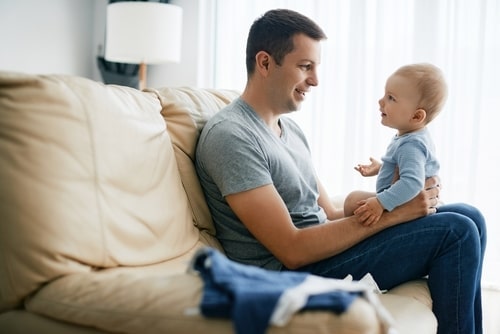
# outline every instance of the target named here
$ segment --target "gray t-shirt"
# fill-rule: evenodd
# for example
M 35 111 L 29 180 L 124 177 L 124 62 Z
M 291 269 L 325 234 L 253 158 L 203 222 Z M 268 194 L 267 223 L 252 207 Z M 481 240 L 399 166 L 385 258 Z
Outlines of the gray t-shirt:
M 236 216 L 225 200 L 225 196 L 270 184 L 274 185 L 287 207 L 293 222 L 299 228 L 326 221 L 326 214 L 317 202 L 319 194 L 309 149 L 305 136 L 296 123 L 287 117 L 280 117 L 281 137 L 277 137 L 252 108 L 240 98 L 238 98 L 208 121 L 201 133 L 196 152 L 196 168 L 206 199 L 214 220 L 217 236 L 229 258 L 239 262 L 277 270 L 282 269 L 282 264 L 262 245 L 257 241 Z

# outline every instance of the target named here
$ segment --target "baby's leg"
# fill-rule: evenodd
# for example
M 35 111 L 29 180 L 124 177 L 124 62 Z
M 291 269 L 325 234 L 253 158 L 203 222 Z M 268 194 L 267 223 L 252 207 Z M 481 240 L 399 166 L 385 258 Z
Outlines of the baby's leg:
M 357 190 L 352 192 L 348 194 L 344 202 L 344 213 L 345 217 L 352 216 L 354 212 L 358 207 L 360 205 L 356 204 L 361 200 L 364 200 L 368 198 L 373 197 L 376 195 L 374 192 L 361 191 Z

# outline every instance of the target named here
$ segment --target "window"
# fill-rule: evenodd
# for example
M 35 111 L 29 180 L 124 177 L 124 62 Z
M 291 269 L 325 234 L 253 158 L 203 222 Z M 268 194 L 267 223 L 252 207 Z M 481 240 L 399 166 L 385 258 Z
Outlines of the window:
M 496 193 L 500 191 L 500 182 L 495 163 L 500 160 L 500 145 L 496 135 L 496 113 L 500 112 L 500 90 L 498 83 L 500 74 L 500 2 L 495 0 L 472 2 L 463 0 L 423 1 L 345 1 L 341 0 L 291 1 L 247 1 L 217 0 L 213 9 L 213 35 L 215 48 L 211 73 L 213 87 L 243 90 L 246 81 L 245 58 L 246 35 L 253 20 L 271 8 L 288 8 L 296 10 L 314 19 L 324 30 L 329 38 L 323 43 L 319 86 L 314 88 L 300 111 L 293 115 L 308 136 L 318 173 L 331 194 L 345 194 L 354 189 L 373 190 L 375 179 L 363 178 L 352 169 L 359 162 L 367 162 L 370 156 L 380 158 L 394 132 L 380 124 L 377 100 L 382 96 L 386 78 L 400 65 L 417 62 L 430 62 L 442 68 L 448 82 L 449 94 L 444 110 L 429 126 L 436 144 L 441 164 L 442 198 L 445 202 L 467 202 L 480 208 L 487 219 L 489 236 L 483 281 L 500 286 L 500 216 Z

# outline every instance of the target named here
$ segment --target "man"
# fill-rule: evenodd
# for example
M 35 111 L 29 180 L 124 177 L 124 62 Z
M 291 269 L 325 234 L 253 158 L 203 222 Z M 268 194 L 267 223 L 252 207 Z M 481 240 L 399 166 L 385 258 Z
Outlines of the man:
M 274 270 L 292 270 L 305 271 L 325 277 L 342 278 L 349 274 L 358 280 L 369 271 L 382 289 L 388 289 L 407 281 L 428 275 L 434 310 L 439 322 L 439 331 L 445 333 L 481 333 L 481 306 L 480 281 L 486 236 L 483 217 L 477 209 L 465 204 L 437 207 L 439 191 L 437 179 L 427 179 L 426 188 L 415 199 L 389 212 L 384 213 L 377 224 L 365 227 L 355 216 L 343 217 L 343 212 L 334 208 L 313 167 L 307 142 L 301 130 L 286 114 L 298 110 L 311 88 L 318 85 L 317 69 L 320 63 L 320 44 L 326 37 L 323 31 L 307 17 L 290 10 L 271 10 L 254 22 L 250 30 L 247 43 L 247 85 L 242 95 L 208 121 L 201 134 L 197 149 L 196 167 L 216 226 L 217 235 L 229 259 Z

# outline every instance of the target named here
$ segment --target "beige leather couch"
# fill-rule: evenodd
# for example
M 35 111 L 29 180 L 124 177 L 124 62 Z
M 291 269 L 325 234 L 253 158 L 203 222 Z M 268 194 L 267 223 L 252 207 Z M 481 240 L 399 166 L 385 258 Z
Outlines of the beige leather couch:
M 208 209 L 203 198 L 193 165 L 194 150 L 199 132 L 205 120 L 238 95 L 234 91 L 182 88 L 149 89 L 143 92 L 125 87 L 104 85 L 84 78 L 54 75 L 42 76 L 0 71 L 0 333 L 232 333 L 232 323 L 226 319 L 207 319 L 196 313 L 202 293 L 202 283 L 199 277 L 186 272 L 187 263 L 198 248 L 204 245 L 218 247 Z M 371 305 L 359 297 L 346 313 L 339 315 L 318 311 L 298 313 L 285 328 L 271 327 L 268 333 L 379 333 L 381 327 Z M 406 283 L 379 298 L 394 317 L 401 333 L 435 333 L 436 321 L 430 309 L 431 302 L 425 281 Z

